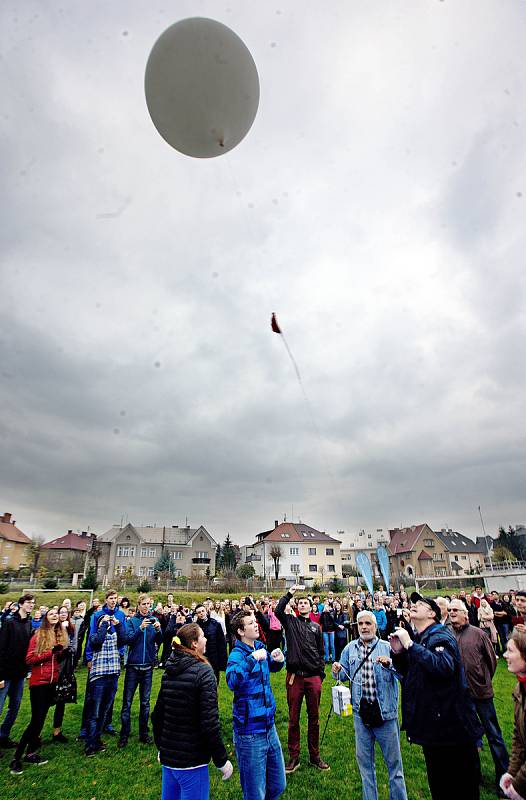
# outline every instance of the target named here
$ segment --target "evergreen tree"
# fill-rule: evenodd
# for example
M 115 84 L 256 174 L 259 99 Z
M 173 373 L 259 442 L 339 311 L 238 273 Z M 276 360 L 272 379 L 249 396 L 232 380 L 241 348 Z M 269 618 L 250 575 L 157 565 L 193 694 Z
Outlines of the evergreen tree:
M 90 589 L 97 590 L 98 585 L 95 568 L 91 566 L 87 571 L 84 578 L 81 583 L 80 588 L 85 589 Z
M 161 577 L 173 577 L 175 570 L 173 561 L 168 553 L 164 551 L 159 557 L 156 562 L 154 566 L 154 575 Z
M 220 544 L 217 545 L 217 546 L 215 558 L 215 570 L 216 574 L 221 571 L 222 561 L 222 549 Z
M 234 572 L 236 568 L 236 552 L 230 538 L 228 533 L 222 546 L 221 567 L 225 572 Z

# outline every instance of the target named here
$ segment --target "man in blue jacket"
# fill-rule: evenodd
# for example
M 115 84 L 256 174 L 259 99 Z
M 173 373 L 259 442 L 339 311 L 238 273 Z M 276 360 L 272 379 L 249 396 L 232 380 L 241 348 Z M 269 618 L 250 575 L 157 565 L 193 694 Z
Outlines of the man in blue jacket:
M 269 654 L 263 644 L 259 641 L 259 626 L 254 614 L 247 610 L 242 610 L 232 617 L 231 628 L 237 639 L 228 659 L 226 674 L 227 685 L 234 692 L 233 709 L 233 720 L 234 740 L 244 800 L 277 800 L 286 788 L 286 781 L 284 759 L 274 722 L 276 704 L 270 685 L 270 671 L 279 671 L 284 665 L 284 655 L 278 647 Z
M 425 760 L 432 800 L 450 800 L 457 797 L 463 800 L 478 800 L 480 766 L 476 742 L 478 731 L 473 725 L 476 715 L 469 695 L 458 645 L 452 633 L 440 622 L 441 610 L 434 600 L 414 592 L 411 596 L 411 621 L 417 632 L 413 641 L 406 630 L 398 627 L 389 638 L 395 668 L 402 677 L 402 722 L 409 742 L 422 745 Z M 450 768 L 453 764 L 461 765 L 457 771 Z
M 125 628 L 116 615 L 116 613 L 99 615 L 97 619 L 98 623 L 97 630 L 89 636 L 89 643 L 92 657 L 88 680 L 90 691 L 90 702 L 87 722 L 85 755 L 91 757 L 104 750 L 105 746 L 101 739 L 101 734 L 107 719 L 108 709 L 112 707 L 117 689 L 120 672 L 120 655 L 119 650 L 126 644 L 126 633 Z
M 118 598 L 117 591 L 108 588 L 105 598 L 105 604 L 91 615 L 85 651 L 85 658 L 88 671 L 92 669 L 93 655 L 93 649 L 90 638 L 99 630 L 99 620 L 107 614 L 110 618 L 114 617 L 120 625 L 120 639 L 119 650 L 120 656 L 124 655 L 126 624 L 126 616 L 117 604 Z M 87 739 L 87 721 L 91 713 L 92 685 L 88 678 L 84 702 L 79 740 Z M 112 726 L 113 700 L 107 709 L 103 727 L 106 733 L 113 736 L 117 734 Z
M 148 727 L 153 671 L 157 656 L 157 651 L 163 640 L 163 636 L 159 620 L 151 614 L 152 600 L 148 595 L 140 595 L 138 599 L 137 612 L 134 616 L 127 619 L 127 643 L 129 648 L 124 685 L 123 702 L 121 713 L 121 728 L 118 746 L 122 748 L 126 746 L 131 730 L 130 713 L 135 691 L 139 687 L 140 706 L 139 723 L 139 741 L 145 744 L 152 744 L 153 740 L 149 735 Z
M 407 800 L 407 796 L 400 747 L 400 737 L 398 721 L 398 680 L 391 664 L 389 644 L 378 637 L 375 613 L 364 609 L 357 614 L 357 622 L 359 638 L 351 642 L 344 648 L 339 662 L 334 663 L 332 669 L 333 676 L 340 677 L 343 681 L 351 680 L 351 695 L 355 735 L 356 758 L 361 775 L 363 800 L 378 800 L 375 764 L 375 744 L 378 740 L 387 767 L 390 791 L 390 800 Z

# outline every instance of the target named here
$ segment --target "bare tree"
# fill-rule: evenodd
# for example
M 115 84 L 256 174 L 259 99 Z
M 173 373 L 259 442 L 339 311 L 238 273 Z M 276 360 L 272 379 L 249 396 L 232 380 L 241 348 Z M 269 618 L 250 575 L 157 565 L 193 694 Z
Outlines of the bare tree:
M 273 545 L 270 550 L 269 554 L 273 562 L 274 568 L 275 579 L 278 580 L 279 576 L 280 562 L 282 555 L 282 551 L 279 545 Z
M 44 540 L 42 536 L 36 535 L 32 537 L 31 542 L 28 546 L 27 549 L 31 562 L 31 571 L 33 575 L 36 575 L 38 568 L 38 566 L 42 552 L 42 547 Z

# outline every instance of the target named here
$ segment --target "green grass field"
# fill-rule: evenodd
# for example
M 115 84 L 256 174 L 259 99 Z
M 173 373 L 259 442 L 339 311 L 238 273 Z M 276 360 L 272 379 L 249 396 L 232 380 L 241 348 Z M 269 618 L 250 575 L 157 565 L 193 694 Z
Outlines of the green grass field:
M 74 741 L 80 726 L 82 704 L 67 706 L 63 731 L 70 738 L 67 745 L 54 745 L 51 741 L 52 711 L 48 716 L 43 733 L 42 754 L 49 758 L 48 764 L 37 767 L 28 765 L 22 776 L 10 776 L 8 769 L 11 751 L 5 751 L 0 761 L 0 797 L 4 800 L 127 800 L 152 800 L 160 798 L 161 774 L 154 746 L 139 745 L 137 738 L 138 695 L 136 695 L 132 715 L 132 737 L 125 751 L 118 750 L 116 737 L 106 737 L 107 751 L 87 760 L 81 744 Z M 283 797 L 287 799 L 328 800 L 332 798 L 361 798 L 361 785 L 354 755 L 354 735 L 352 719 L 331 715 L 321 755 L 331 766 L 331 772 L 322 773 L 309 766 L 305 734 L 302 738 L 301 768 L 288 778 L 287 790 Z M 429 798 L 423 758 L 420 747 L 408 745 L 402 732 L 402 751 L 409 800 Z M 494 683 L 497 712 L 508 747 L 511 742 L 513 714 L 511 695 L 515 680 L 507 671 L 504 661 L 500 658 Z M 271 677 L 277 703 L 277 728 L 286 756 L 287 710 L 283 671 Z M 232 800 L 242 798 L 237 770 L 228 782 L 222 782 L 219 771 L 211 766 L 211 797 Z M 231 704 L 232 696 L 222 676 L 219 690 L 220 710 L 225 743 L 228 750 L 232 752 Z M 486 743 L 481 755 L 484 783 L 481 789 L 481 800 L 495 798 L 493 762 Z M 388 799 L 387 777 L 381 755 L 377 753 L 377 771 L 380 799 Z M 12 735 L 14 739 L 19 736 L 28 720 L 29 703 L 26 689 L 21 710 Z M 332 682 L 329 676 L 324 684 L 321 709 L 321 728 L 322 732 L 330 707 L 330 687 Z M 123 681 L 122 676 L 115 706 L 114 723 L 118 728 L 121 693 Z M 83 696 L 87 671 L 78 671 L 79 695 Z M 152 700 L 157 696 L 162 670 L 155 670 Z M 461 763 L 443 766 L 454 771 L 462 768 Z M 306 731 L 306 716 L 303 708 L 302 731 Z

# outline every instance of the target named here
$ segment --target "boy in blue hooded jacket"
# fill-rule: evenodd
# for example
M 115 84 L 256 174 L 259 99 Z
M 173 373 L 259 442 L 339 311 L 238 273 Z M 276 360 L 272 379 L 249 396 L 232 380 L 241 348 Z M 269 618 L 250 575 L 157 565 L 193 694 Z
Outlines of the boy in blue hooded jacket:
M 284 655 L 278 647 L 269 654 L 263 644 L 259 641 L 259 625 L 252 611 L 242 610 L 231 619 L 231 628 L 236 637 L 236 642 L 229 656 L 226 671 L 226 680 L 229 687 L 234 693 L 233 708 L 233 720 L 234 740 L 244 800 L 277 800 L 286 788 L 285 766 L 281 747 L 274 722 L 276 704 L 270 684 L 270 671 L 277 672 L 284 666 Z

